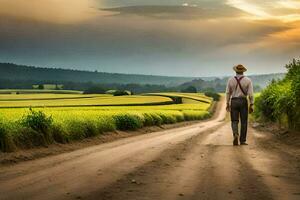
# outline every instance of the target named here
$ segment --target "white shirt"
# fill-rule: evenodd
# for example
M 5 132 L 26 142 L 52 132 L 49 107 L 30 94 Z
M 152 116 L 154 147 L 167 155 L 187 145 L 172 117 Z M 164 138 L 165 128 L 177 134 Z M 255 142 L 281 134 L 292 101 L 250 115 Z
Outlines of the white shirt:
M 232 98 L 235 97 L 246 97 L 248 96 L 250 101 L 250 105 L 254 103 L 253 90 L 253 85 L 251 79 L 247 77 L 243 75 L 236 75 L 237 78 L 239 78 L 242 76 L 244 76 L 244 77 L 240 82 L 243 89 L 246 93 L 247 95 L 245 96 L 242 91 L 238 85 L 237 80 L 233 77 L 229 78 L 227 85 L 226 92 L 226 100 L 228 104 Z

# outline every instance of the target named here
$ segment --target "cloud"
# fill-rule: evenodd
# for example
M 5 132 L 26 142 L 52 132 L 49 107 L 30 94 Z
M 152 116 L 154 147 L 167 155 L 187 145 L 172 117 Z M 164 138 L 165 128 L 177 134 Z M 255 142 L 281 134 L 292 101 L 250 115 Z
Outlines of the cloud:
M 292 0 L 268 0 L 264 1 L 252 0 L 227 0 L 227 5 L 234 7 L 248 13 L 252 15 L 253 16 L 247 17 L 246 18 L 246 19 L 253 20 L 277 20 L 285 22 L 289 22 L 296 21 L 300 20 L 300 2 Z
M 300 3 L 299 1 L 291 0 L 279 0 L 278 3 L 279 5 L 286 8 L 295 9 L 300 9 Z
M 59 23 L 63 24 L 74 23 L 85 21 L 94 17 L 100 13 L 91 7 L 97 6 L 94 1 L 86 0 L 29 0 L 1 0 L 0 5 L 0 17 L 6 16 L 13 17 L 21 19 L 26 19 L 38 21 L 42 21 L 54 23 Z
M 235 8 L 220 4 L 214 5 L 214 3 L 212 7 L 207 7 L 197 6 L 194 4 L 190 5 L 188 4 L 184 4 L 180 6 L 164 6 L 156 5 L 148 6 L 150 5 L 144 6 L 130 6 L 124 7 L 106 8 L 101 10 L 113 12 L 117 13 L 119 15 L 136 15 L 161 19 L 184 19 L 182 20 L 191 19 L 213 19 L 223 17 L 229 17 L 240 16 L 246 13 Z
M 248 1 L 242 0 L 228 0 L 227 3 L 227 4 L 244 11 L 255 16 L 263 18 L 267 18 L 271 17 L 271 15 L 265 11 L 262 7 L 258 5 L 253 3 L 249 3 Z
M 270 17 L 257 17 L 256 12 L 246 12 L 232 5 L 224 4 L 220 1 L 199 1 L 199 7 L 182 6 L 182 2 L 188 2 L 191 6 L 195 1 L 180 1 L 178 6 L 171 5 L 155 6 L 140 6 L 118 7 L 101 10 L 84 0 L 30 0 L 34 3 L 28 4 L 28 0 L 13 0 L 22 4 L 16 5 L 10 0 L 3 0 L 0 4 L 0 61 L 47 66 L 68 67 L 82 69 L 96 69 L 104 71 L 117 72 L 177 75 L 213 75 L 226 73 L 227 67 L 239 62 L 255 66 L 258 73 L 267 71 L 275 66 L 277 71 L 281 69 L 283 63 L 287 62 L 289 58 L 299 54 L 299 30 L 300 26 L 295 17 L 298 11 L 276 3 L 271 5 L 269 1 L 252 0 L 244 1 L 254 5 L 254 7 L 267 13 Z M 108 13 L 104 18 L 102 12 Z M 203 2 L 208 2 L 204 6 Z M 126 2 L 134 2 L 130 0 Z

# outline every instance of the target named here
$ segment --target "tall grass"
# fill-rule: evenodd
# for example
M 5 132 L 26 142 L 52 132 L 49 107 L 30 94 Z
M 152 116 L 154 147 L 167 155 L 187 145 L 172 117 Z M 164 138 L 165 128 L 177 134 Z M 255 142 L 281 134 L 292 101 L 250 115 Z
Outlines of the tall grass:
M 194 110 L 186 110 L 182 111 L 176 110 L 139 110 L 123 111 L 101 110 L 69 110 L 65 111 L 46 110 L 48 111 L 46 113 L 40 110 L 31 110 L 18 118 L 14 112 L 10 117 L 2 117 L 0 124 L 0 149 L 5 152 L 12 151 L 18 148 L 30 148 L 38 146 L 46 146 L 53 143 L 67 143 L 72 141 L 81 140 L 85 138 L 93 137 L 110 131 L 121 130 L 135 130 L 147 126 L 169 124 L 184 121 L 204 119 L 210 116 L 208 111 Z
M 30 148 L 38 146 L 45 146 L 55 143 L 68 143 L 74 141 L 96 136 L 108 132 L 118 130 L 135 130 L 146 126 L 150 126 L 174 123 L 184 121 L 205 119 L 210 116 L 208 110 L 211 105 L 212 99 L 201 94 L 191 94 L 167 93 L 167 96 L 156 95 L 152 96 L 133 96 L 123 97 L 101 96 L 97 95 L 93 96 L 82 95 L 78 94 L 66 95 L 41 94 L 35 95 L 28 94 L 20 95 L 3 95 L 0 98 L 0 107 L 6 107 L 0 109 L 0 150 L 6 152 L 15 150 L 19 148 Z M 186 98 L 190 100 L 184 104 L 173 104 L 170 98 L 174 96 L 181 98 Z M 31 105 L 34 106 L 46 106 L 32 109 L 25 108 Z M 172 105 L 155 105 L 158 103 L 166 103 Z M 110 106 L 91 106 L 93 105 L 112 105 Z
M 255 106 L 256 106 L 256 110 L 254 114 L 257 119 L 263 120 L 267 120 L 280 123 L 281 125 L 286 126 L 292 129 L 300 130 L 300 60 L 293 60 L 290 64 L 286 65 L 288 72 L 283 80 L 273 80 L 269 86 L 264 90 L 261 93 L 256 99 Z
M 96 96 L 82 95 L 82 97 L 90 97 L 88 98 L 67 98 L 67 96 L 64 98 L 57 98 L 55 99 L 51 98 L 37 99 L 36 96 L 32 99 L 18 99 L 13 101 L 12 99 L 0 99 L 0 108 L 17 108 L 40 107 L 65 107 L 70 106 L 68 107 L 89 106 L 106 106 L 110 105 L 113 106 L 132 105 L 130 106 L 137 105 L 163 105 L 174 104 L 170 97 L 154 96 L 140 96 L 136 95 L 128 96 L 121 96 L 115 97 L 107 95 L 105 96 Z

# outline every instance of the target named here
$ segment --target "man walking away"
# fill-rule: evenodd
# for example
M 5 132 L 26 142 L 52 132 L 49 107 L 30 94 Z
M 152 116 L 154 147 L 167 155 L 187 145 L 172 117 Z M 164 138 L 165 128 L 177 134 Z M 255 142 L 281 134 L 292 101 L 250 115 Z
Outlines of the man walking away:
M 229 78 L 227 85 L 226 92 L 226 97 L 227 105 L 226 109 L 231 115 L 231 123 L 233 134 L 234 139 L 233 141 L 233 145 L 238 145 L 238 139 L 241 145 L 248 145 L 246 142 L 247 132 L 248 120 L 248 110 L 251 114 L 254 111 L 253 106 L 254 102 L 253 91 L 253 86 L 252 81 L 247 77 L 243 74 L 248 70 L 242 65 L 240 64 L 232 68 L 236 72 L 236 76 Z M 239 120 L 241 121 L 240 132 L 240 138 L 239 136 L 239 132 L 238 128 Z M 250 104 L 249 111 L 248 108 L 248 101 L 247 97 L 249 97 Z

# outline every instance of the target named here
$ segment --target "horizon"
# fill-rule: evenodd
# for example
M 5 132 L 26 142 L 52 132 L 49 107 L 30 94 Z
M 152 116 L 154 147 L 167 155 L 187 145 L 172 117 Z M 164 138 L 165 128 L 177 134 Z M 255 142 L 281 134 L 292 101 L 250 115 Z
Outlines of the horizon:
M 180 78 L 221 78 L 226 78 L 234 75 L 237 74 L 233 71 L 231 75 L 217 76 L 175 76 L 177 75 L 172 76 L 168 75 L 150 74 L 143 74 L 133 73 L 129 73 L 123 72 L 125 73 L 117 72 L 110 72 L 94 70 L 83 69 L 79 69 L 73 68 L 75 69 L 70 68 L 52 67 L 33 66 L 29 65 L 25 65 L 16 63 L 4 62 L 0 62 L 0 64 L 2 63 L 6 64 L 10 64 L 19 66 L 30 67 L 46 69 L 68 70 L 72 70 L 77 71 L 95 73 L 104 73 L 113 74 L 132 75 L 151 76 L 155 76 Z M 244 75 L 249 76 L 261 76 L 266 75 L 281 74 L 285 74 L 288 72 L 277 72 L 273 73 L 255 74 L 249 74 L 246 72 L 245 71 Z
M 40 66 L 48 68 L 59 67 L 59 68 L 112 73 L 163 76 L 182 77 L 221 77 L 233 75 L 232 66 L 241 63 L 247 67 L 250 75 L 286 73 L 285 64 L 300 56 L 300 2 L 296 0 L 270 0 L 262 2 L 255 0 L 172 0 L 168 1 L 148 0 L 124 0 L 120 1 L 96 0 L 46 0 L 42 2 L 37 0 L 26 1 L 22 0 L 1 0 L 0 5 L 0 60 L 4 62 L 18 63 L 22 65 Z

